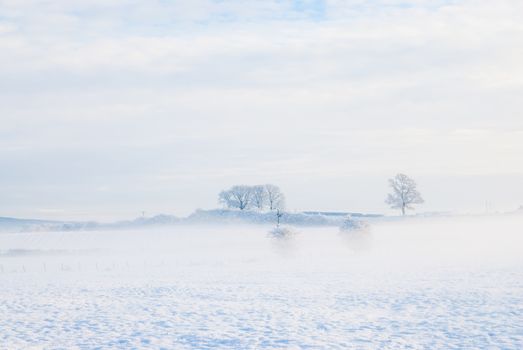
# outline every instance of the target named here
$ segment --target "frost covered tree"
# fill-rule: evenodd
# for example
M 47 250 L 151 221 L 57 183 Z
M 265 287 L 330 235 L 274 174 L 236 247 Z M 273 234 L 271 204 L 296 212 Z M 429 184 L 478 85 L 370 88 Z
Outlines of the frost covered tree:
M 263 210 L 268 204 L 268 196 L 267 191 L 265 186 L 259 185 L 257 185 L 252 187 L 252 206 L 257 209 L 259 210 Z
M 220 192 L 219 197 L 219 202 L 223 204 L 229 208 L 236 208 L 242 210 L 246 209 L 251 205 L 252 199 L 252 186 L 239 185 L 238 186 L 234 186 L 227 190 Z
M 394 209 L 400 209 L 402 214 L 405 215 L 406 209 L 413 209 L 412 205 L 417 204 L 422 204 L 424 201 L 419 193 L 416 188 L 417 185 L 413 179 L 404 174 L 398 174 L 393 178 L 389 180 L 389 184 L 392 189 L 392 193 L 388 194 L 387 198 L 385 202 L 390 205 Z
M 229 208 L 237 208 L 241 210 L 252 208 L 262 210 L 268 207 L 271 211 L 278 209 L 283 210 L 285 205 L 285 199 L 283 194 L 278 186 L 269 184 L 265 185 L 260 185 L 250 186 L 242 185 L 234 186 L 227 190 L 220 192 L 218 200 L 222 204 Z
M 285 197 L 283 193 L 278 186 L 276 186 L 271 184 L 268 184 L 264 185 L 267 197 L 267 201 L 270 211 L 278 209 L 283 210 L 285 206 Z

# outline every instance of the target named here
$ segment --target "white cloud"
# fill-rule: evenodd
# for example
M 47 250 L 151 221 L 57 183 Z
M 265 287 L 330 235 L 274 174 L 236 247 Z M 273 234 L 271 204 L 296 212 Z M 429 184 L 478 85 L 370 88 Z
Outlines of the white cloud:
M 71 212 L 85 211 L 81 204 L 70 202 L 67 193 L 89 197 L 92 204 L 102 201 L 134 210 L 111 194 L 123 193 L 143 184 L 136 197 L 156 208 L 188 210 L 200 204 L 186 201 L 182 196 L 158 200 L 161 185 L 170 188 L 166 179 L 198 179 L 190 183 L 172 184 L 179 190 L 206 188 L 198 198 L 202 206 L 214 204 L 213 192 L 235 180 L 287 183 L 298 203 L 310 208 L 315 195 L 304 199 L 293 186 L 298 177 L 311 183 L 346 176 L 344 184 L 351 187 L 350 178 L 386 177 L 397 169 L 424 176 L 502 176 L 523 173 L 518 157 L 523 150 L 522 132 L 523 88 L 523 4 L 517 0 L 409 1 L 310 1 L 298 6 L 290 1 L 214 1 L 136 2 L 116 1 L 0 1 L 0 160 L 11 167 L 2 176 L 2 187 L 10 200 L 1 208 L 30 213 L 32 208 L 71 206 Z M 30 191 L 41 192 L 42 203 L 30 202 Z M 44 201 L 54 192 L 65 203 Z M 361 206 L 381 211 L 381 201 Z M 338 206 L 344 210 L 349 202 L 340 201 Z M 104 191 L 83 190 L 103 187 Z M 332 198 L 340 192 L 332 189 Z

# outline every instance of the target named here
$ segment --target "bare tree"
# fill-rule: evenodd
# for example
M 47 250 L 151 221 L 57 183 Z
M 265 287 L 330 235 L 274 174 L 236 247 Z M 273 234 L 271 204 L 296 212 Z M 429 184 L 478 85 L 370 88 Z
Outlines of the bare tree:
M 389 184 L 392 189 L 392 193 L 388 194 L 387 198 L 385 202 L 395 209 L 400 209 L 402 214 L 405 215 L 406 209 L 413 209 L 412 204 L 422 204 L 424 201 L 419 193 L 416 188 L 416 184 L 414 180 L 404 174 L 397 174 L 393 179 L 389 179 Z
M 267 184 L 264 186 L 266 192 L 268 205 L 270 210 L 274 210 L 278 209 L 283 210 L 285 206 L 285 197 L 279 187 L 271 184 Z
M 262 210 L 267 206 L 268 202 L 268 195 L 265 186 L 259 185 L 257 185 L 252 187 L 252 206 L 260 210 Z
M 243 210 L 247 208 L 251 205 L 252 197 L 252 187 L 243 185 L 233 186 L 228 190 L 220 192 L 219 197 L 219 202 L 225 205 L 229 208 L 237 208 Z

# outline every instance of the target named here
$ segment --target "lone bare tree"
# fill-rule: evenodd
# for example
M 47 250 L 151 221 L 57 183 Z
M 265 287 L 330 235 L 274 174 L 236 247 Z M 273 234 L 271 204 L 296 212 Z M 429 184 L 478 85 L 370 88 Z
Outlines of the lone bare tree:
M 225 205 L 229 208 L 237 208 L 243 210 L 247 208 L 251 205 L 252 197 L 252 187 L 243 185 L 237 185 L 239 186 L 234 186 L 227 190 L 220 192 L 219 197 L 219 202 Z
M 413 179 L 404 174 L 398 174 L 393 178 L 389 180 L 389 184 L 392 189 L 392 193 L 388 194 L 387 198 L 385 202 L 390 205 L 394 209 L 400 209 L 402 214 L 405 215 L 406 209 L 413 209 L 412 205 L 417 204 L 422 204 L 424 201 L 419 193 L 416 188 L 417 185 Z
M 285 206 L 285 197 L 279 187 L 271 184 L 268 184 L 264 185 L 267 197 L 268 206 L 269 206 L 270 211 L 278 209 L 283 210 Z

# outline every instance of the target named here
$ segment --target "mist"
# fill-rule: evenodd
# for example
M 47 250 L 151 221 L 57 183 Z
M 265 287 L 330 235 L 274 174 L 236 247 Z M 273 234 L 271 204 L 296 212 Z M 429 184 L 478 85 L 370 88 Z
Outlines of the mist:
M 523 345 L 521 316 L 523 272 L 522 242 L 523 216 L 487 216 L 477 217 L 413 219 L 378 222 L 370 225 L 369 231 L 362 235 L 341 232 L 337 227 L 293 227 L 294 235 L 284 238 L 273 237 L 269 225 L 186 225 L 157 229 L 125 231 L 22 233 L 0 235 L 1 312 L 6 316 L 0 324 L 11 348 L 40 344 L 87 348 L 99 344 L 109 347 L 240 348 L 292 348 L 334 346 L 341 343 L 371 349 L 406 342 L 415 348 L 444 347 L 482 347 L 489 343 Z M 465 340 L 473 327 L 490 327 L 487 338 L 479 328 L 474 338 Z M 47 332 L 43 332 L 35 324 L 46 324 Z M 18 330 L 8 327 L 13 321 L 19 325 Z

